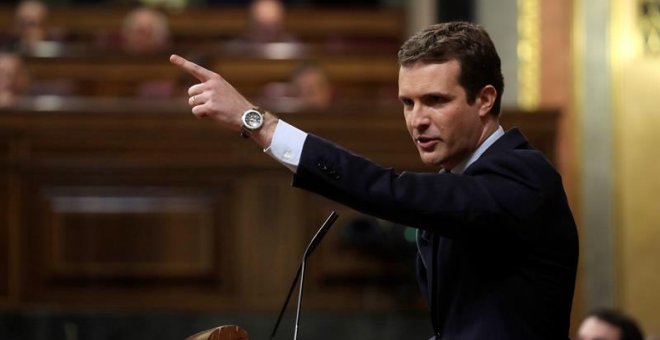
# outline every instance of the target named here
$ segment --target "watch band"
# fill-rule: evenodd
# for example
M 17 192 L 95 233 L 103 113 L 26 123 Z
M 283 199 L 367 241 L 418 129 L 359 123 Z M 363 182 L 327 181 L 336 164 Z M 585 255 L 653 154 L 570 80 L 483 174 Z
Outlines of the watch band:
M 252 130 L 247 129 L 244 125 L 241 128 L 240 135 L 242 138 L 246 138 L 246 139 L 250 137 L 252 133 Z
M 241 137 L 246 138 L 250 138 L 251 135 L 252 137 L 252 130 L 249 129 L 245 127 L 245 125 L 244 125 L 242 126 L 241 127 Z

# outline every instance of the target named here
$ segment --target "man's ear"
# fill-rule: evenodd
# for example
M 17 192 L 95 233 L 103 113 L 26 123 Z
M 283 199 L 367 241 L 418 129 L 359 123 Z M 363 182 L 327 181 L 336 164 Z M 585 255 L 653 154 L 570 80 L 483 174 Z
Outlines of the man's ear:
M 479 109 L 479 115 L 483 117 L 484 116 L 490 114 L 490 112 L 495 103 L 497 96 L 497 90 L 491 85 L 487 85 L 483 87 L 479 93 L 477 98 L 480 104 Z

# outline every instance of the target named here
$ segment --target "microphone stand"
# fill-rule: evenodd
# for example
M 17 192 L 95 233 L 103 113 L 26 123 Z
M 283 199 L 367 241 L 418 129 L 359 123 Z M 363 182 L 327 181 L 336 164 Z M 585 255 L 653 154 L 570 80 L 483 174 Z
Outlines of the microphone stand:
M 297 303 L 296 317 L 293 340 L 297 339 L 302 302 L 304 281 L 304 276 L 306 265 L 306 261 L 307 259 L 318 245 L 338 217 L 338 214 L 334 211 L 332 211 L 310 242 L 307 247 L 303 255 L 301 263 L 298 269 L 278 317 L 277 321 L 269 339 L 274 340 L 275 335 L 279 326 L 284 313 L 287 307 L 297 281 L 300 277 L 299 291 Z

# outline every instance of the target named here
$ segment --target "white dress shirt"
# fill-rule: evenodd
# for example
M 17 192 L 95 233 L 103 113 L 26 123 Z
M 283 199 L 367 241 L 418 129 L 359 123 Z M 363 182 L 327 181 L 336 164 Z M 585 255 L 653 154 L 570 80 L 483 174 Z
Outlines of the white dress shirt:
M 263 150 L 264 152 L 272 157 L 295 173 L 297 169 L 305 140 L 307 136 L 307 133 L 291 125 L 280 119 L 276 126 L 270 146 Z

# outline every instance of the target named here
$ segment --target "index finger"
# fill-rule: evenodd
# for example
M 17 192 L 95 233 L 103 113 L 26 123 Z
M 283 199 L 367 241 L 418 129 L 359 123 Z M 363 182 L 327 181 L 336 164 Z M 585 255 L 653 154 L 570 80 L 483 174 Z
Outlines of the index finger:
M 215 76 L 215 73 L 205 68 L 182 57 L 175 54 L 170 56 L 170 62 L 180 67 L 186 71 L 199 80 L 203 82 Z

